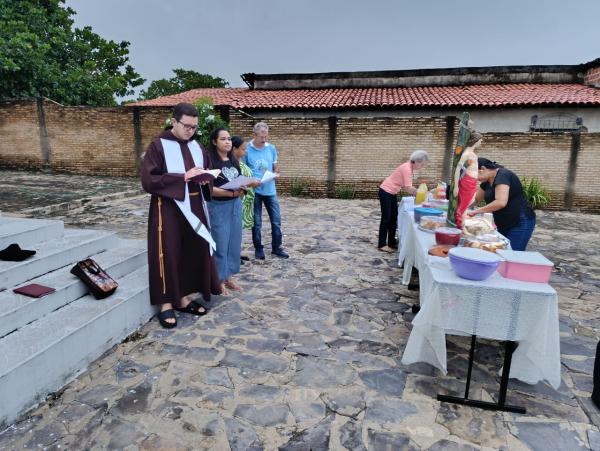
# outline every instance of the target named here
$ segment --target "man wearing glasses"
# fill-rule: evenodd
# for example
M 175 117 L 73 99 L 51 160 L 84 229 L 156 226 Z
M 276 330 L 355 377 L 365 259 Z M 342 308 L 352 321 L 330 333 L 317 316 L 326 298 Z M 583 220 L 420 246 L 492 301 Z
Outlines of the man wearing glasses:
M 180 103 L 174 107 L 172 118 L 173 128 L 165 131 L 152 141 L 144 155 L 141 171 L 142 186 L 151 196 L 148 226 L 148 250 L 150 301 L 152 305 L 160 306 L 159 321 L 164 328 L 176 327 L 177 321 L 174 310 L 202 316 L 208 312 L 200 303 L 191 300 L 189 294 L 200 293 L 205 301 L 209 301 L 212 294 L 220 294 L 220 283 L 213 256 L 215 245 L 210 234 L 210 224 L 205 202 L 210 199 L 210 186 L 205 182 L 196 182 L 197 178 L 209 168 L 209 160 L 207 154 L 193 138 L 198 125 L 198 111 L 192 104 Z

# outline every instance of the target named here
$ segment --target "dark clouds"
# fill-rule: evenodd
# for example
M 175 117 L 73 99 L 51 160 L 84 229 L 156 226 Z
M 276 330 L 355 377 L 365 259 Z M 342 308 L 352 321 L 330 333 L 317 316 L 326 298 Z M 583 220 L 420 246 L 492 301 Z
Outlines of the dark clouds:
M 600 57 L 600 28 L 596 25 L 600 12 L 600 1 L 582 0 L 576 3 L 552 0 L 542 2 L 530 0 L 411 0 L 199 0 L 67 0 L 67 5 L 77 11 L 75 26 L 91 25 L 104 38 L 130 41 L 130 59 L 136 70 L 147 80 L 172 77 L 172 68 L 180 67 L 225 78 L 233 86 L 244 86 L 239 74 L 247 72 L 278 73 L 383 70 L 473 66 L 540 64 L 578 64 Z

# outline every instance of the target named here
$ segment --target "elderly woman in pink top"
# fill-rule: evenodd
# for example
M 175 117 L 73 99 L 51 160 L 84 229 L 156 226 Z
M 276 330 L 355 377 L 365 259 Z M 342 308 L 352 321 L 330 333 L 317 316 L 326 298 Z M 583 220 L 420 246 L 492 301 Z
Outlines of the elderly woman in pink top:
M 391 175 L 386 178 L 380 186 L 378 195 L 380 200 L 381 210 L 381 219 L 379 231 L 378 249 L 385 252 L 393 252 L 396 247 L 396 232 L 397 226 L 398 204 L 397 194 L 402 191 L 415 196 L 416 190 L 413 186 L 412 178 L 414 170 L 419 170 L 425 167 L 429 161 L 429 157 L 426 151 L 422 150 L 416 150 L 411 155 L 409 161 L 397 167 Z

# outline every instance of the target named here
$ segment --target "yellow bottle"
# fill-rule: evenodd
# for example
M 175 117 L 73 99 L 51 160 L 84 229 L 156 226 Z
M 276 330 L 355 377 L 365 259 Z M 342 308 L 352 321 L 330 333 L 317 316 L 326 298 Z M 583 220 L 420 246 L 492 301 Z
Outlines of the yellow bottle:
M 421 183 L 418 188 L 416 193 L 415 204 L 415 205 L 419 205 L 423 203 L 426 200 L 428 189 L 427 185 L 425 183 Z

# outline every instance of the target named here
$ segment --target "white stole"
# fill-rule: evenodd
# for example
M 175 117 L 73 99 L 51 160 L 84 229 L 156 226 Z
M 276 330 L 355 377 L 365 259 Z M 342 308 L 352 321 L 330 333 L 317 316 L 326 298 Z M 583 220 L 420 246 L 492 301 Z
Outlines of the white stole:
M 173 199 L 195 232 L 206 241 L 208 242 L 211 256 L 216 249 L 216 244 L 209 231 L 199 218 L 192 212 L 191 208 L 188 184 L 185 182 L 185 197 L 183 201 Z M 164 153 L 168 172 L 176 174 L 185 174 L 186 171 L 182 151 L 180 145 L 177 141 L 169 140 L 160 138 Z M 203 156 L 201 148 L 196 141 L 193 140 L 188 142 L 188 146 L 196 167 L 203 168 Z M 210 221 L 208 213 L 201 189 L 200 188 L 201 203 L 203 207 L 208 224 L 210 227 Z

